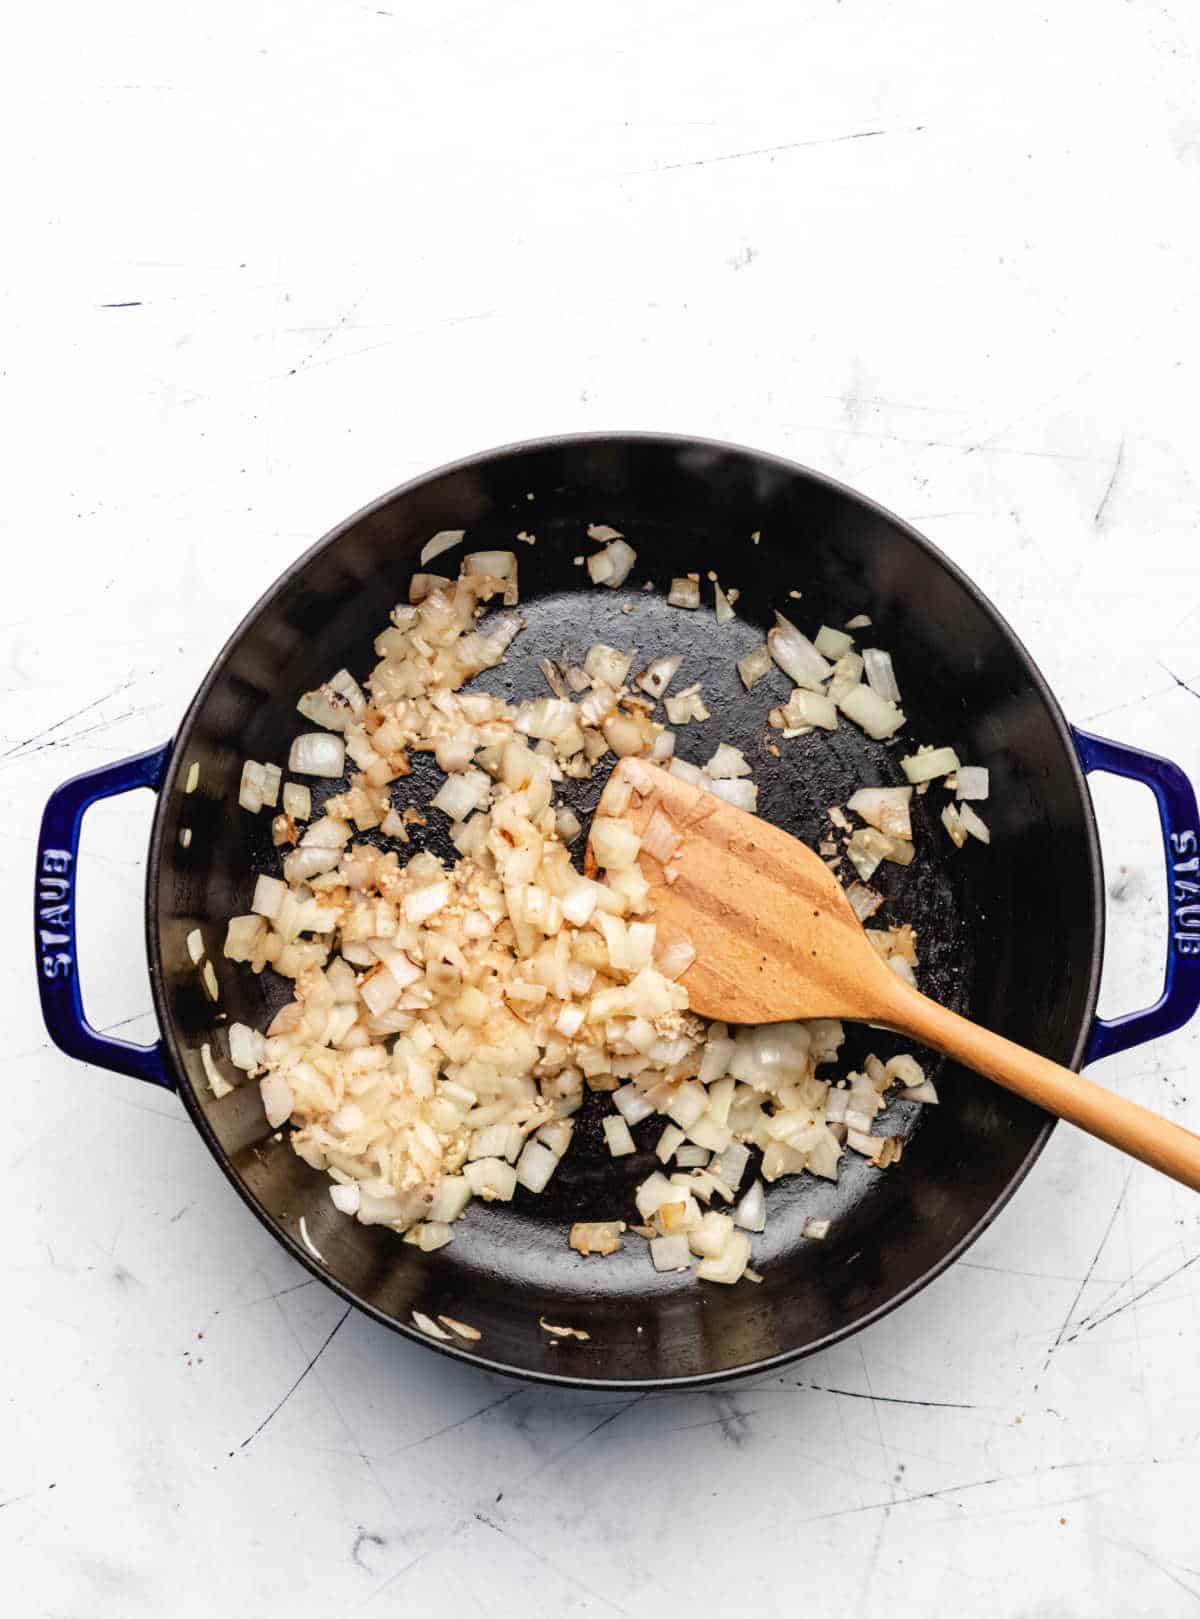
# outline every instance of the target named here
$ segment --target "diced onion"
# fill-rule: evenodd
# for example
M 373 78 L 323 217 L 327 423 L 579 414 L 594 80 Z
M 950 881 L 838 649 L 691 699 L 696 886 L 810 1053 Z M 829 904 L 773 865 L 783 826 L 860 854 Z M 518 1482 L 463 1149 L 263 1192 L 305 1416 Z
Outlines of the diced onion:
M 983 801 L 989 797 L 989 771 L 987 767 L 973 766 L 959 766 L 956 774 L 957 778 L 955 787 L 956 797 L 961 800 Z
M 330 1186 L 329 1195 L 334 1205 L 341 1213 L 352 1216 L 357 1213 L 360 1205 L 361 1189 L 356 1180 L 343 1184 L 335 1184 Z
M 824 624 L 814 639 L 813 643 L 819 653 L 834 663 L 852 649 L 853 643 L 853 636 Z
M 864 922 L 877 912 L 884 903 L 884 897 L 876 891 L 862 882 L 854 882 L 845 891 L 851 906 L 859 920 Z
M 412 1310 L 412 1323 L 422 1332 L 429 1336 L 439 1340 L 449 1342 L 451 1338 L 449 1333 L 445 1331 L 427 1315 L 417 1310 Z
M 653 1114 L 655 1110 L 645 1093 L 632 1084 L 627 1084 L 613 1093 L 612 1101 L 628 1125 L 632 1127 Z
M 602 1128 L 610 1154 L 614 1157 L 630 1155 L 637 1151 L 627 1121 L 618 1115 L 609 1115 L 602 1120 Z
M 794 729 L 817 726 L 831 731 L 836 730 L 838 724 L 836 704 L 824 694 L 797 687 L 793 691 L 787 705 L 781 711 L 785 729 Z
M 674 695 L 665 698 L 665 706 L 669 720 L 672 725 L 684 725 L 694 719 L 702 722 L 710 718 L 710 714 L 703 702 L 700 683 L 697 683 Z
M 696 959 L 696 949 L 689 938 L 678 938 L 669 943 L 661 952 L 658 964 L 659 970 L 666 979 L 676 980 L 684 974 Z
M 339 735 L 323 732 L 301 734 L 293 741 L 289 755 L 288 769 L 294 773 L 323 777 L 337 778 L 343 774 L 345 766 L 345 743 Z
M 721 743 L 712 757 L 704 767 L 705 772 L 714 780 L 725 780 L 748 776 L 751 774 L 751 768 L 742 751 L 725 743 Z
M 294 821 L 301 821 L 309 819 L 311 815 L 311 789 L 305 785 L 289 782 L 282 787 L 282 805 L 284 814 Z
M 769 671 L 772 663 L 771 648 L 765 643 L 737 661 L 737 670 L 744 686 L 749 689 Z
M 519 599 L 518 590 L 518 566 L 516 554 L 510 551 L 486 551 L 467 555 L 463 560 L 462 569 L 465 576 L 490 577 L 502 581 L 504 586 L 502 600 L 506 606 L 516 605 Z
M 441 530 L 436 533 L 425 543 L 420 553 L 420 562 L 423 567 L 444 553 L 458 545 L 465 537 L 465 529 Z
M 758 787 L 752 781 L 744 780 L 719 780 L 712 782 L 710 789 L 714 795 L 740 809 L 749 813 L 756 813 L 757 807 Z
M 678 1147 L 674 1154 L 674 1160 L 681 1169 L 706 1166 L 711 1155 L 710 1149 L 691 1143 L 687 1143 Z
M 901 766 L 908 781 L 915 784 L 936 779 L 959 770 L 960 764 L 954 749 L 949 747 L 919 749 L 916 754 L 901 759 Z
M 863 788 L 856 791 L 847 802 L 847 807 L 870 825 L 887 835 L 911 840 L 912 832 L 910 815 L 911 787 Z
M 597 816 L 593 822 L 590 841 L 593 854 L 599 866 L 611 871 L 629 869 L 635 865 L 640 847 L 640 840 L 629 822 L 616 818 Z
M 974 811 L 969 803 L 960 802 L 958 806 L 959 823 L 965 831 L 982 843 L 989 844 L 991 836 L 990 830 L 978 814 Z
M 954 844 L 960 849 L 966 844 L 967 832 L 962 820 L 960 809 L 953 804 L 947 803 L 941 813 L 941 821 Z
M 201 1048 L 201 1062 L 211 1091 L 215 1099 L 219 1100 L 230 1093 L 234 1088 L 220 1072 L 213 1058 L 209 1043 L 202 1043 Z
M 699 580 L 688 576 L 672 578 L 667 600 L 669 605 L 691 610 L 698 609 L 701 603 Z
M 839 709 L 875 740 L 884 740 L 895 734 L 905 722 L 905 715 L 894 704 L 883 699 L 867 685 L 858 682 L 836 696 L 835 700 Z
M 743 1231 L 734 1230 L 729 1233 L 721 1253 L 716 1257 L 702 1259 L 696 1274 L 703 1280 L 731 1285 L 740 1279 L 749 1263 L 750 1255 L 750 1239 Z
M 558 1158 L 543 1144 L 530 1139 L 525 1145 L 516 1163 L 516 1176 L 518 1183 L 534 1193 L 542 1193 L 558 1165 Z
M 466 1163 L 463 1173 L 473 1193 L 485 1201 L 511 1201 L 518 1181 L 514 1167 L 505 1160 L 496 1158 L 483 1158 Z
M 754 1232 L 765 1231 L 766 1221 L 765 1195 L 761 1181 L 755 1180 L 735 1208 L 733 1217 L 736 1224 L 746 1230 Z
M 690 1270 L 692 1257 L 687 1234 L 681 1234 L 652 1238 L 649 1245 L 652 1261 L 657 1272 L 664 1272 Z
M 768 645 L 772 659 L 786 672 L 797 686 L 819 690 L 832 671 L 831 666 L 810 640 L 783 616 L 776 612 L 776 626 L 768 633 Z
M 283 1125 L 291 1115 L 294 1104 L 292 1091 L 284 1079 L 276 1073 L 269 1073 L 260 1080 L 260 1094 L 268 1124 L 274 1129 Z
M 661 1162 L 665 1163 L 669 1161 L 677 1150 L 685 1140 L 684 1131 L 674 1124 L 668 1124 L 660 1137 L 655 1149 L 656 1155 Z
M 635 684 L 655 700 L 661 699 L 683 661 L 682 656 L 672 656 L 655 659 L 636 677 Z
M 864 674 L 868 684 L 882 699 L 898 704 L 901 700 L 901 694 L 896 680 L 891 656 L 887 651 L 876 648 L 864 648 L 862 654 Z
M 584 1256 L 596 1255 L 607 1256 L 620 1250 L 622 1246 L 621 1234 L 627 1229 L 624 1221 L 607 1221 L 603 1222 L 577 1222 L 571 1226 L 569 1237 L 569 1247 Z
M 623 584 L 635 564 L 637 553 L 622 539 L 617 539 L 587 559 L 587 570 L 593 583 L 614 589 Z

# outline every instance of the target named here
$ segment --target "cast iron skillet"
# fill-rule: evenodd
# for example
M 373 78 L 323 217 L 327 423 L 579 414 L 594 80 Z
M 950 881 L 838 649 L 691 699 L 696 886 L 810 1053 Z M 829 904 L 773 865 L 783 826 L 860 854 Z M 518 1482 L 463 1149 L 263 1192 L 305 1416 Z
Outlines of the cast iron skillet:
M 687 657 L 677 684 L 700 678 L 713 721 L 679 731 L 679 755 L 701 763 L 723 737 L 745 748 L 761 788 L 760 812 L 809 842 L 856 785 L 899 780 L 898 756 L 915 742 L 948 743 L 991 771 L 993 845 L 956 852 L 935 822 L 941 790 L 914 801 L 918 858 L 912 868 L 881 867 L 888 919 L 920 930 L 922 988 L 983 1024 L 1070 1066 L 1165 1032 L 1186 1020 L 1200 999 L 1200 965 L 1177 918 L 1165 992 L 1155 1008 L 1111 1024 L 1094 1019 L 1103 932 L 1102 868 L 1084 770 L 1103 767 L 1147 782 L 1158 796 L 1169 857 L 1185 855 L 1196 824 L 1195 797 L 1175 765 L 1070 730 L 1028 653 L 977 589 L 915 530 L 851 490 L 785 461 L 728 445 L 659 435 L 603 435 L 542 440 L 476 456 L 409 483 L 351 517 L 294 564 L 237 628 L 198 692 L 172 744 L 65 784 L 50 801 L 41 833 L 35 931 L 44 1014 L 52 1037 L 72 1055 L 178 1090 L 202 1137 L 251 1209 L 300 1262 L 377 1320 L 429 1344 L 410 1324 L 413 1308 L 475 1324 L 479 1344 L 435 1346 L 500 1371 L 561 1383 L 637 1389 L 712 1380 L 767 1368 L 834 1343 L 897 1305 L 945 1268 L 986 1227 L 1031 1167 L 1053 1124 L 1045 1114 L 964 1070 L 933 1060 L 941 1107 L 892 1103 L 883 1124 L 911 1136 L 901 1165 L 881 1174 L 850 1153 L 837 1186 L 801 1176 L 770 1188 L 768 1229 L 753 1248 L 763 1282 L 727 1288 L 654 1273 L 640 1239 L 609 1259 L 581 1259 L 565 1245 L 571 1220 L 629 1215 L 632 1189 L 651 1167 L 660 1119 L 637 1127 L 638 1156 L 612 1161 L 598 1133 L 606 1098 L 589 1097 L 569 1157 L 544 1196 L 469 1211 L 449 1249 L 425 1257 L 383 1228 L 364 1228 L 333 1210 L 325 1181 L 269 1133 L 253 1083 L 214 1102 L 200 1066 L 202 1041 L 226 1069 L 225 1019 L 261 1025 L 291 991 L 221 960 L 224 919 L 247 908 L 254 869 L 276 869 L 268 822 L 235 807 L 242 759 L 285 761 L 291 737 L 307 726 L 293 708 L 298 694 L 342 665 L 368 673 L 374 637 L 406 590 L 424 540 L 441 527 L 467 527 L 469 548 L 510 547 L 518 529 L 537 534 L 534 548 L 517 543 L 525 633 L 483 684 L 515 698 L 545 694 L 538 656 L 578 657 L 595 640 Z M 99 1036 L 84 1023 L 75 969 L 73 894 L 79 823 L 88 803 L 139 785 L 160 793 L 149 849 L 146 910 L 150 968 L 162 1041 L 144 1049 Z M 866 611 L 876 626 L 865 639 L 893 650 L 910 722 L 901 745 L 874 744 L 850 724 L 785 744 L 775 759 L 765 713 L 789 688 L 780 672 L 744 693 L 733 661 L 758 642 L 778 605 L 810 632 Z M 576 563 L 588 521 L 614 523 L 639 552 L 632 580 L 618 592 L 592 588 Z M 741 592 L 735 624 L 666 607 L 663 590 L 672 573 L 712 569 Z M 184 943 L 197 926 L 220 973 L 220 1009 L 207 1002 Z M 393 789 L 398 802 L 424 801 L 439 773 L 420 755 L 414 775 Z M 897 1048 L 887 1035 L 851 1027 L 846 1062 Z M 585 820 L 601 788 L 568 782 L 562 794 Z M 540 1320 L 585 1329 L 588 1341 L 554 1340 Z M 826 1242 L 802 1239 L 809 1215 L 832 1219 Z M 449 853 L 441 831 L 430 828 L 428 846 Z M 300 1240 L 301 1215 L 320 1260 Z

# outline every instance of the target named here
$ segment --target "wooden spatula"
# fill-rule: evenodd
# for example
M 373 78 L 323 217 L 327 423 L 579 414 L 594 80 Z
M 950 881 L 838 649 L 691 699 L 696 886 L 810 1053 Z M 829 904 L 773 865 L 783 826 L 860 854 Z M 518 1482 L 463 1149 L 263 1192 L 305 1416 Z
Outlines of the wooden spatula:
M 869 1021 L 912 1036 L 1184 1184 L 1200 1191 L 1200 1137 L 945 1008 L 904 983 L 887 967 L 870 943 L 839 882 L 816 854 L 789 834 L 640 759 L 624 759 L 615 768 L 597 807 L 597 816 L 618 813 L 642 834 L 658 808 L 670 819 L 682 844 L 670 862 L 676 880 L 668 883 L 662 863 L 643 851 L 639 865 L 652 890 L 657 956 L 674 940 L 690 940 L 697 958 L 682 976 L 693 1009 L 704 1017 L 745 1025 L 824 1016 Z M 596 869 L 589 841 L 587 868 Z

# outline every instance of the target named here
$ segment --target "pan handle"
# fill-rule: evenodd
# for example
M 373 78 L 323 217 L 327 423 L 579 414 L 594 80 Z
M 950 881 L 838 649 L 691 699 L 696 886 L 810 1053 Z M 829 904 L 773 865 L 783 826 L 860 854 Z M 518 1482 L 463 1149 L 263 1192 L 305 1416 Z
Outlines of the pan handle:
M 142 787 L 158 792 L 174 745 L 170 743 L 68 780 L 51 795 L 43 816 L 38 839 L 34 907 L 34 939 L 42 1013 L 48 1031 L 56 1046 L 79 1060 L 173 1089 L 161 1041 L 147 1047 L 102 1035 L 91 1027 L 84 1014 L 78 977 L 75 914 L 79 839 L 83 815 L 98 800 Z
M 1193 785 L 1180 767 L 1165 758 L 1073 728 L 1074 740 L 1085 773 L 1101 770 L 1140 782 L 1151 790 L 1157 801 L 1164 842 L 1168 896 L 1169 932 L 1164 986 L 1160 998 L 1151 1007 L 1111 1019 L 1094 1018 L 1085 1058 L 1088 1063 L 1169 1033 L 1190 1020 L 1200 1006 L 1200 819 Z

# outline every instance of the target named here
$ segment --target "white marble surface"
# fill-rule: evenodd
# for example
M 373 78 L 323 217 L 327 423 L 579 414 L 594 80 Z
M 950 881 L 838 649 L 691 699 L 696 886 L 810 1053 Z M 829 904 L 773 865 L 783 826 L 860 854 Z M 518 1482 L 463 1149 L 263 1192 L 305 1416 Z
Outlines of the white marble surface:
M 18 922 L 4 951 L 9 991 L 0 1398 L 0 1549 L 8 1612 L 44 1619 L 206 1615 L 226 1604 L 261 1615 L 428 1612 L 652 1616 L 732 1603 L 904 1619 L 932 1612 L 1003 1619 L 1185 1614 L 1200 1602 L 1197 1200 L 1064 1128 L 987 1238 L 915 1302 L 837 1350 L 723 1392 L 642 1399 L 554 1394 L 454 1368 L 356 1316 L 285 1257 L 232 1194 L 173 1098 L 70 1062 L 48 1046 L 35 1007 L 25 916 L 36 815 L 60 778 L 163 740 L 235 619 L 303 545 L 376 492 L 456 454 L 544 431 L 647 426 L 733 437 L 828 469 L 911 518 L 973 574 L 1021 630 L 1073 719 L 1176 757 L 1200 778 L 1196 420 L 1200 16 L 1185 5 L 853 0 L 486 5 L 215 0 L 202 7 L 69 1 L 11 21 L 0 76 L 6 249 L 0 281 L 5 557 L 0 791 Z M 148 805 L 125 800 L 91 818 L 82 907 L 85 994 L 96 1022 L 149 1036 L 139 901 Z M 1161 861 L 1138 790 L 1099 792 L 1110 878 L 1124 864 L 1104 990 L 1109 1009 L 1149 999 L 1161 959 Z M 1200 1127 L 1194 1030 L 1103 1064 L 1105 1083 Z

